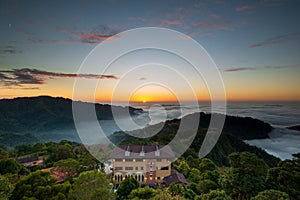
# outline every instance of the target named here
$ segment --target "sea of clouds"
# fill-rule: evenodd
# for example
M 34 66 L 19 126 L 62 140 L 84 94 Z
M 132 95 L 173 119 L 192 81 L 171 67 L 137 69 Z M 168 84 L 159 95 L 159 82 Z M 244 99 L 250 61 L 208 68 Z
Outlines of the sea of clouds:
M 300 152 L 300 132 L 287 129 L 286 127 L 300 124 L 300 103 L 294 102 L 275 102 L 270 103 L 260 102 L 228 102 L 226 113 L 229 115 L 245 117 L 251 117 L 256 118 L 271 124 L 275 128 L 269 135 L 270 138 L 266 139 L 248 140 L 244 142 L 262 148 L 271 154 L 282 159 L 292 159 L 292 154 Z M 128 131 L 142 128 L 146 126 L 159 123 L 168 120 L 182 117 L 192 113 L 201 111 L 204 112 L 211 112 L 211 108 L 209 103 L 200 103 L 199 107 L 194 104 L 183 104 L 179 105 L 162 103 L 160 104 L 137 104 L 131 106 L 142 108 L 147 112 L 138 115 L 132 118 L 133 122 L 128 118 L 118 119 L 117 124 L 112 120 L 103 120 L 99 122 L 104 135 L 109 135 L 117 131 Z M 103 138 L 101 137 L 93 136 L 91 141 L 86 140 L 89 143 L 99 143 Z M 91 131 L 92 134 L 98 131 Z

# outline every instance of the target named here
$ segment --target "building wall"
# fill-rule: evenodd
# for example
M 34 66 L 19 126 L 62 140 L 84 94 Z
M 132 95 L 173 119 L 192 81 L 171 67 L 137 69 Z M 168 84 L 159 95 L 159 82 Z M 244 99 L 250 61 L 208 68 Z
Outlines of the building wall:
M 168 176 L 171 174 L 171 162 L 167 159 L 163 158 L 143 159 L 132 159 L 127 158 L 125 159 L 112 159 L 112 165 L 114 169 L 114 173 L 122 173 L 123 177 L 124 178 L 127 173 L 131 172 L 134 178 L 137 172 L 142 172 L 146 180 L 150 178 L 149 175 L 150 172 L 152 172 L 152 177 L 153 181 L 154 179 L 158 181 L 159 183 L 159 180 L 163 179 L 163 177 Z

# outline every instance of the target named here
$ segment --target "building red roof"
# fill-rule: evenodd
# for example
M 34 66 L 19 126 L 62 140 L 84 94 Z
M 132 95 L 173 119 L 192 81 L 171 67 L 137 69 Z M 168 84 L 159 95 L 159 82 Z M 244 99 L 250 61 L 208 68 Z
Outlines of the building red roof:
M 43 170 L 41 171 L 50 172 L 52 177 L 53 177 L 58 181 L 56 182 L 61 183 L 65 181 L 69 174 L 67 173 L 60 172 L 55 169 L 54 167 L 50 167 L 50 168 L 41 169 Z M 73 177 L 77 175 L 75 174 L 73 175 L 71 176 Z
M 187 185 L 188 183 L 189 182 L 185 179 L 184 175 L 175 170 L 172 170 L 171 173 L 172 174 L 163 178 L 165 179 L 163 179 L 166 184 L 166 186 L 168 186 L 172 183 L 183 183 Z

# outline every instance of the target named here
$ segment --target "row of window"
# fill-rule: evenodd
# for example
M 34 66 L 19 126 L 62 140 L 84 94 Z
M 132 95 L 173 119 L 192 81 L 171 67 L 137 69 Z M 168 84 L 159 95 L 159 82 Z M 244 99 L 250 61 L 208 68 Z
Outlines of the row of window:
M 122 174 L 117 174 L 114 176 L 114 180 L 117 180 L 115 181 L 120 182 L 126 178 L 133 177 L 140 182 L 144 182 L 145 178 L 144 180 L 144 175 L 142 174 L 136 174 L 135 176 L 131 175 L 125 175 L 124 178 Z M 157 180 L 160 180 L 160 176 L 159 179 Z
M 117 180 L 115 181 L 120 182 L 125 179 L 130 177 L 132 178 L 134 177 L 137 181 L 142 182 L 143 182 L 148 179 L 147 178 L 146 176 L 145 178 L 143 174 L 137 174 L 133 176 L 134 175 L 127 175 L 123 176 L 122 174 L 117 174 L 114 176 L 114 180 Z M 155 180 L 159 180 L 163 179 L 163 177 L 155 177 Z M 150 176 L 149 179 L 152 180 L 154 179 L 153 176 Z
M 142 151 L 138 154 L 141 156 L 145 156 L 145 153 L 146 152 Z M 155 151 L 155 156 L 160 156 L 160 151 Z M 125 151 L 125 156 L 130 156 L 130 152 L 129 151 Z
M 125 169 L 126 170 L 133 170 L 133 167 L 126 166 Z M 123 167 L 115 167 L 115 170 L 123 170 Z M 139 170 L 139 167 L 137 166 L 136 165 L 135 170 Z M 140 170 L 144 170 L 144 167 L 142 166 L 141 165 Z
M 125 169 L 126 171 L 133 170 L 133 167 L 127 166 L 125 166 Z M 139 168 L 137 165 L 135 168 L 135 170 L 145 170 L 144 169 L 143 165 L 142 167 L 141 165 L 140 169 Z M 163 167 L 159 170 L 169 170 L 169 168 L 167 165 L 166 167 Z M 123 167 L 115 167 L 115 170 L 123 170 Z M 158 170 L 157 166 L 156 169 Z

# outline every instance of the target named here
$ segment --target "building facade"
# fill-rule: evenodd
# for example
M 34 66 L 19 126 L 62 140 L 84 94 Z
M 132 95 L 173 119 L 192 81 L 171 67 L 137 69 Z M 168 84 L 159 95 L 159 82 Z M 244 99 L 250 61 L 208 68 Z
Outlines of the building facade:
M 123 146 L 117 147 L 111 152 L 110 157 L 112 165 L 112 177 L 116 182 L 120 182 L 127 177 L 133 177 L 137 179 L 141 184 L 147 184 L 156 183 L 162 182 L 163 179 L 171 174 L 171 161 L 175 157 L 173 152 L 169 146 L 160 146 L 156 145 L 148 146 L 143 146 L 132 145 L 128 146 Z

